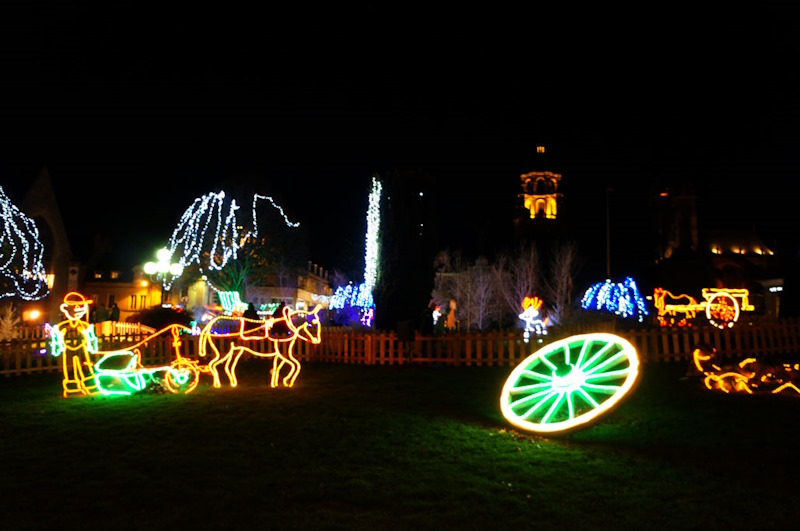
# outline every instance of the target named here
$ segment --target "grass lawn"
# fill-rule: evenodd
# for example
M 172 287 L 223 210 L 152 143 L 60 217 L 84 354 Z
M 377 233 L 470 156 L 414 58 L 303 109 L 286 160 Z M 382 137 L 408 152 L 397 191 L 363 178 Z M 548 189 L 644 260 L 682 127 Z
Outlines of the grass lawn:
M 545 438 L 511 428 L 499 411 L 499 395 L 511 367 L 356 366 L 306 363 L 293 389 L 267 387 L 270 361 L 254 360 L 241 363 L 239 388 L 213 389 L 207 379 L 190 395 L 146 393 L 128 397 L 61 398 L 60 374 L 0 379 L 0 448 L 4 461 L 0 490 L 1 529 L 336 529 L 347 530 L 434 529 L 789 529 L 800 523 L 799 492 L 800 396 L 731 396 L 706 390 L 698 379 L 684 379 L 684 364 L 645 364 L 637 387 L 621 406 L 587 429 L 567 436 Z

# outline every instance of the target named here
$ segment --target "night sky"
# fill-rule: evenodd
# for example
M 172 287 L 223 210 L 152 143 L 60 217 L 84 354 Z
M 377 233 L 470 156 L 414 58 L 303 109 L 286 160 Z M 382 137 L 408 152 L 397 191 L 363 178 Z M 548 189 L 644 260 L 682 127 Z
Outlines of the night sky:
M 518 193 L 519 174 L 535 170 L 559 171 L 571 212 L 580 212 L 585 237 L 604 241 L 605 189 L 611 187 L 614 254 L 624 255 L 641 227 L 645 194 L 657 183 L 692 182 L 700 197 L 705 222 L 758 227 L 767 243 L 792 252 L 800 247 L 794 211 L 800 156 L 798 81 L 800 21 L 785 3 L 762 3 L 746 12 L 701 12 L 670 3 L 668 12 L 631 13 L 600 7 L 578 13 L 543 10 L 436 13 L 371 8 L 365 11 L 268 9 L 149 10 L 139 3 L 121 2 L 102 11 L 82 2 L 29 10 L 19 1 L 15 13 L 0 13 L 0 185 L 17 201 L 44 163 L 49 168 L 74 248 L 87 248 L 91 231 L 108 232 L 135 262 L 167 240 L 180 216 L 194 198 L 237 182 L 257 183 L 260 192 L 275 197 L 291 217 L 312 232 L 312 259 L 328 268 L 344 267 L 342 256 L 363 256 L 364 221 L 371 176 L 396 169 L 427 171 L 438 179 L 444 219 L 506 216 L 508 196 Z M 458 245 L 471 239 L 455 222 L 443 237 Z M 550 167 L 538 167 L 536 145 L 546 145 Z

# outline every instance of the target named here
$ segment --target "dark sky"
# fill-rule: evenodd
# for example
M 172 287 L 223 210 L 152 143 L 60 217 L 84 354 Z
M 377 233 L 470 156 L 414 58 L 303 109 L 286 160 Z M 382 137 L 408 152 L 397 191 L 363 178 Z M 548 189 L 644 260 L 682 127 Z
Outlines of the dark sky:
M 485 217 L 517 189 L 520 173 L 541 168 L 562 172 L 565 189 L 595 230 L 602 226 L 605 186 L 613 186 L 621 225 L 613 230 L 632 233 L 643 194 L 655 181 L 693 181 L 712 215 L 723 212 L 740 225 L 758 224 L 794 244 L 796 184 L 800 162 L 798 86 L 800 22 L 788 3 L 766 2 L 745 11 L 702 12 L 677 3 L 636 12 L 596 6 L 584 11 L 530 8 L 520 11 L 435 12 L 383 7 L 351 12 L 336 8 L 213 7 L 151 11 L 140 3 L 120 2 L 102 8 L 83 2 L 47 4 L 12 2 L 16 12 L 0 12 L 0 183 L 14 200 L 45 163 L 61 200 L 81 205 L 63 214 L 74 240 L 84 230 L 109 227 L 141 254 L 165 241 L 191 200 L 231 182 L 256 179 L 264 193 L 276 197 L 288 213 L 316 235 L 313 260 L 337 268 L 337 248 L 362 253 L 365 210 L 371 175 L 396 169 L 421 169 L 436 175 L 453 209 L 466 212 L 478 205 Z M 535 147 L 546 144 L 557 166 L 536 168 Z

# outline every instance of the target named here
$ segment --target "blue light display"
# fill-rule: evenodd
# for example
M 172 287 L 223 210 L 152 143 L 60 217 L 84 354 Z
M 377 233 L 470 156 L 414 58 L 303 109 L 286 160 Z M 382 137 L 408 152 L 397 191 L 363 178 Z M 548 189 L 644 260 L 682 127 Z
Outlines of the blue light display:
M 637 317 L 640 323 L 648 313 L 645 306 L 645 301 L 639 291 L 635 281 L 630 277 L 626 277 L 622 283 L 607 281 L 594 284 L 587 289 L 581 301 L 582 308 L 588 310 L 596 310 L 612 312 L 625 318 Z

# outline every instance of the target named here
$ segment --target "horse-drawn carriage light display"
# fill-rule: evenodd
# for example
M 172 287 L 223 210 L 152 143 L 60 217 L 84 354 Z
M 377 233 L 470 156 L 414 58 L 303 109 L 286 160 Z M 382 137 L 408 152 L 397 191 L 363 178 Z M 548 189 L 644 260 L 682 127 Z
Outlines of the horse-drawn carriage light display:
M 279 386 L 281 369 L 287 364 L 290 370 L 282 379 L 284 387 L 292 387 L 300 371 L 300 363 L 292 353 L 297 339 L 319 345 L 321 340 L 320 305 L 311 311 L 283 309 L 282 315 L 265 319 L 248 319 L 242 316 L 219 316 L 205 325 L 199 335 L 199 357 L 214 353 L 208 364 L 201 364 L 199 359 L 191 359 L 181 353 L 184 335 L 191 335 L 191 329 L 181 325 L 171 324 L 137 341 L 112 350 L 102 350 L 92 323 L 87 322 L 88 307 L 92 302 L 79 293 L 71 292 L 66 295 L 61 307 L 66 319 L 54 326 L 47 325 L 51 354 L 62 359 L 63 380 L 63 396 L 82 395 L 130 395 L 148 388 L 156 382 L 172 393 L 190 393 L 197 387 L 201 374 L 212 374 L 214 387 L 220 387 L 218 366 L 222 364 L 232 387 L 237 386 L 236 367 L 241 356 L 246 353 L 259 357 L 273 357 L 270 386 Z M 164 338 L 170 338 L 168 360 L 164 363 L 153 366 L 143 364 L 147 348 L 157 348 L 164 345 Z
M 663 327 L 672 326 L 692 326 L 691 320 L 695 318 L 698 312 L 704 312 L 710 324 L 723 329 L 733 327 L 738 320 L 742 311 L 753 311 L 754 307 L 749 301 L 749 290 L 745 289 L 723 288 L 702 288 L 703 301 L 699 302 L 692 296 L 684 294 L 677 296 L 660 287 L 654 289 L 653 302 L 657 312 L 658 323 Z

